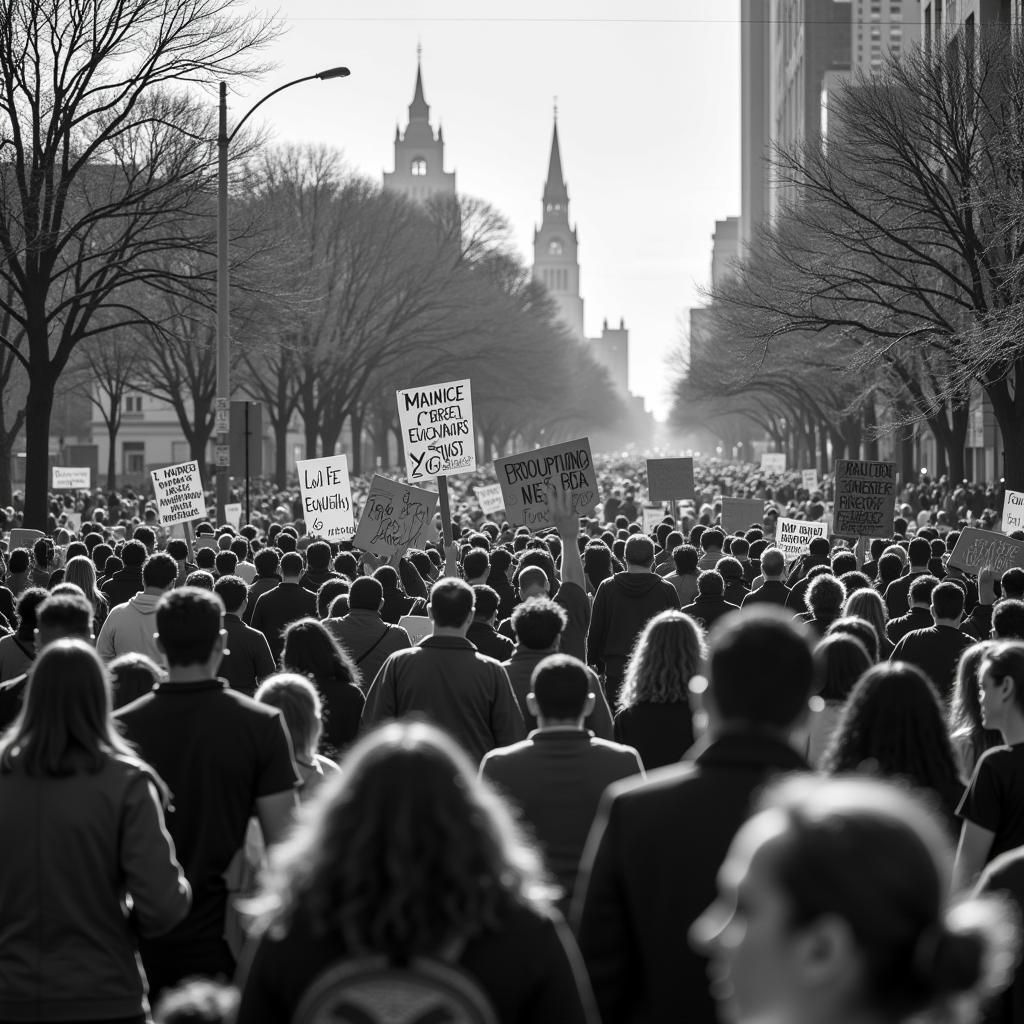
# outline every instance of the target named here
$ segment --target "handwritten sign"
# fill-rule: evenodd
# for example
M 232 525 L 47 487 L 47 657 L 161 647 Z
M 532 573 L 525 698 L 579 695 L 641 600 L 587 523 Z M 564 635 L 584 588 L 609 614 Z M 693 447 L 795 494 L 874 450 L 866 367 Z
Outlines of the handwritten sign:
M 405 449 L 408 481 L 414 484 L 453 474 L 472 471 L 476 466 L 470 379 L 397 391 L 397 397 L 400 427 Z
M 722 498 L 721 522 L 723 530 L 727 533 L 732 533 L 738 530 L 745 531 L 755 524 L 762 524 L 764 517 L 765 501 L 760 499 Z
M 412 644 L 416 645 L 424 638 L 432 635 L 433 624 L 431 619 L 427 616 L 415 616 L 407 615 L 400 618 L 398 624 L 401 628 L 405 629 Z
M 308 535 L 321 537 L 332 542 L 351 539 L 355 532 L 355 526 L 347 458 L 345 454 L 336 454 L 316 459 L 297 461 L 296 467 L 299 478 L 303 515 Z
M 648 496 L 650 501 L 663 501 L 694 498 L 693 458 L 688 458 L 647 459 Z
M 165 526 L 177 523 L 189 522 L 206 516 L 207 511 L 198 461 L 192 461 L 155 470 L 151 473 L 161 524 Z
M 643 531 L 645 535 L 652 535 L 657 526 L 665 519 L 665 511 L 661 508 L 649 508 L 645 507 L 642 509 L 643 525 Z
M 819 484 L 817 470 L 813 469 L 806 469 L 801 471 L 802 488 L 812 493 L 819 489 Z
M 540 530 L 554 525 L 547 499 L 546 486 L 552 481 L 560 490 L 570 492 L 574 510 L 583 515 L 589 514 L 597 503 L 598 495 L 596 475 L 593 466 L 589 439 L 583 438 L 495 460 L 494 464 L 504 499 L 504 506 L 510 525 L 526 525 L 532 530 Z
M 1010 533 L 1014 531 L 1024 529 L 1024 492 L 1006 490 L 1004 498 L 1001 529 L 1005 533 Z
M 868 538 L 892 536 L 895 501 L 896 475 L 896 463 L 856 460 L 836 460 L 835 468 L 834 532 L 839 536 Z
M 431 535 L 433 516 L 439 500 L 438 493 L 374 475 L 352 543 L 359 549 L 389 558 L 412 547 L 422 546 Z
M 782 474 L 786 472 L 786 455 L 783 453 L 764 453 L 761 457 L 760 467 L 763 472 L 773 474 Z
M 776 538 L 776 545 L 783 553 L 788 560 L 807 552 L 810 541 L 815 537 L 827 537 L 828 524 L 818 521 L 809 521 L 785 518 L 780 518 L 777 525 Z
M 12 551 L 21 548 L 31 548 L 37 540 L 46 536 L 40 531 L 27 528 L 16 528 L 11 530 L 9 540 L 9 550 Z
M 226 523 L 233 526 L 236 530 L 240 526 L 242 514 L 242 503 L 226 503 L 224 507 L 225 519 Z
M 500 484 L 474 487 L 474 492 L 482 511 L 487 515 L 498 513 L 504 509 L 504 501 L 501 490 Z
M 1010 568 L 1019 566 L 1024 567 L 1024 542 L 996 533 L 968 527 L 962 530 L 948 561 L 948 565 L 960 569 L 969 574 L 975 575 L 983 568 L 987 567 L 993 570 L 997 577 Z
M 91 486 L 91 469 L 87 467 L 72 467 L 52 466 L 52 489 L 57 490 L 88 490 Z

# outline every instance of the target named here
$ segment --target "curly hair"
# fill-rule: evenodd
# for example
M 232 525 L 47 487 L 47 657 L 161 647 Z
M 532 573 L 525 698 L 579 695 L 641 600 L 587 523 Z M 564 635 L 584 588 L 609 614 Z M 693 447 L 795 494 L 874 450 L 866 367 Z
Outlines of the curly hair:
M 850 694 L 821 765 L 827 775 L 868 770 L 886 778 L 902 778 L 937 795 L 947 813 L 951 815 L 961 797 L 962 789 L 940 699 L 931 682 L 920 669 L 905 662 L 890 662 L 874 666 L 863 675 Z
M 695 621 L 689 616 L 674 610 L 666 610 L 657 615 L 648 622 L 631 652 L 618 702 L 618 708 L 623 709 L 641 703 L 675 703 L 688 701 L 688 685 L 691 679 L 700 672 L 706 653 L 703 633 Z
M 291 838 L 271 852 L 271 867 L 263 874 L 261 892 L 248 905 L 258 916 L 257 928 L 279 936 L 300 915 L 318 938 L 341 940 L 353 955 L 386 954 L 400 963 L 417 954 L 433 954 L 454 941 L 464 941 L 487 929 L 499 928 L 506 913 L 516 905 L 545 907 L 557 893 L 545 874 L 540 857 L 521 832 L 504 800 L 478 776 L 466 755 L 440 730 L 424 722 L 391 722 L 360 740 L 348 755 L 343 773 L 326 785 L 302 811 Z

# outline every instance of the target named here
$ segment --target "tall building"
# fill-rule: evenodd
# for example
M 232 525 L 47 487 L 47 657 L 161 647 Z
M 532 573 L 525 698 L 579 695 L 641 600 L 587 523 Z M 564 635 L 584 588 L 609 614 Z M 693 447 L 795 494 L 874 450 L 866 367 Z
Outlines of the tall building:
M 740 217 L 731 216 L 715 222 L 715 230 L 712 240 L 711 277 L 711 286 L 713 290 L 721 286 L 733 272 L 740 253 Z
M 921 39 L 922 20 L 920 0 L 853 0 L 852 15 L 852 61 L 854 70 L 864 75 L 879 71 L 889 56 L 897 57 L 913 49 Z
M 741 0 L 741 212 L 739 243 L 743 250 L 748 248 L 757 230 L 767 219 L 769 207 L 769 164 L 767 158 L 769 152 L 771 135 L 770 125 L 771 115 L 769 82 L 770 78 L 770 9 L 764 0 Z
M 444 141 L 441 126 L 435 133 L 430 123 L 429 114 L 430 109 L 425 100 L 420 59 L 418 55 L 414 96 L 408 108 L 408 123 L 404 133 L 396 126 L 394 145 L 394 171 L 383 173 L 383 187 L 388 190 L 401 192 L 413 200 L 424 201 L 437 194 L 454 195 L 456 191 L 455 173 L 444 171 Z
M 541 226 L 534 232 L 534 253 L 533 276 L 544 284 L 557 305 L 560 318 L 576 338 L 584 339 L 584 308 L 580 290 L 580 273 L 577 232 L 569 223 L 569 196 L 562 169 L 556 112 L 554 123 L 548 170 L 543 192 Z

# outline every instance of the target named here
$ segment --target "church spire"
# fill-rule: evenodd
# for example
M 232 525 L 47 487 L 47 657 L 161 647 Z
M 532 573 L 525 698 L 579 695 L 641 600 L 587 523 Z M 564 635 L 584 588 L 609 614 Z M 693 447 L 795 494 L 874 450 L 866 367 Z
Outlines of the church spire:
M 429 106 L 425 100 L 422 78 L 421 65 L 421 47 L 417 45 L 417 72 L 413 99 L 409 107 L 409 122 L 418 121 L 429 122 Z
M 561 162 L 557 120 L 557 102 L 555 108 L 553 131 L 548 171 L 543 196 L 545 204 L 558 202 L 565 205 L 568 201 L 567 187 L 564 181 Z

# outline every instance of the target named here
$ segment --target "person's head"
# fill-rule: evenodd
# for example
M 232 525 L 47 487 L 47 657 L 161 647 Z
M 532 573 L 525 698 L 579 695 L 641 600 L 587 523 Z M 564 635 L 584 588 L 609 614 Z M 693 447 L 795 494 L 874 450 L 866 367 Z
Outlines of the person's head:
M 97 592 L 95 567 L 90 557 L 79 555 L 70 559 L 65 566 L 64 582 L 76 584 L 91 601 L 96 601 Z
M 1016 640 L 994 642 L 986 651 L 979 670 L 979 693 L 982 724 L 987 728 L 1004 731 L 1010 723 L 1024 719 L 1024 642 Z
M 807 609 L 815 619 L 824 620 L 835 618 L 840 615 L 846 596 L 845 588 L 839 580 L 828 572 L 812 579 L 805 594 L 805 602 Z
M 933 619 L 937 623 L 941 622 L 959 626 L 964 610 L 965 597 L 963 589 L 955 583 L 949 582 L 944 582 L 937 585 L 932 589 L 930 608 Z
M 903 561 L 895 552 L 887 551 L 878 559 L 876 570 L 876 578 L 886 585 L 900 577 L 903 570 Z
M 708 569 L 700 572 L 697 578 L 697 592 L 700 597 L 721 597 L 724 593 L 725 582 L 723 576 L 714 569 Z
M 1019 600 L 1024 599 L 1024 568 L 1018 567 L 1012 567 L 1004 572 L 1000 578 L 1000 592 L 1004 598 Z
M 305 552 L 306 562 L 311 571 L 323 572 L 328 570 L 331 560 L 331 548 L 329 543 L 322 541 L 315 541 L 307 547 Z
M 137 568 L 141 567 L 148 557 L 148 552 L 144 544 L 136 540 L 132 540 L 125 543 L 121 549 L 120 556 L 125 568 Z
M 874 663 L 864 644 L 853 636 L 841 633 L 825 635 L 815 648 L 815 654 L 821 686 L 819 696 L 827 703 L 841 703 L 845 701 L 858 680 Z
M 808 551 L 810 555 L 817 559 L 828 559 L 830 551 L 830 547 L 829 540 L 825 537 L 819 536 L 815 536 L 810 541 L 808 545 Z
M 641 534 L 634 534 L 626 540 L 624 551 L 624 561 L 628 567 L 649 569 L 653 566 L 655 555 L 653 542 L 647 537 Z
M 284 553 L 280 560 L 280 570 L 283 580 L 287 582 L 297 582 L 302 575 L 304 568 L 303 560 L 301 555 L 294 551 Z
M 53 561 L 55 552 L 54 543 L 49 537 L 44 537 L 36 540 L 33 546 L 33 558 L 37 566 L 43 569 L 48 568 Z
M 350 581 L 346 578 L 332 577 L 326 579 L 317 589 L 316 599 L 317 617 L 325 620 L 329 615 L 329 610 L 333 601 L 339 596 L 348 594 L 350 587 Z
M 676 573 L 680 575 L 696 575 L 700 554 L 696 548 L 689 544 L 683 544 L 672 550 L 672 557 Z
M 945 824 L 916 795 L 891 783 L 862 777 L 828 779 L 802 774 L 775 784 L 761 797 L 754 814 L 735 836 L 719 875 L 717 899 L 691 927 L 691 945 L 710 959 L 709 974 L 724 1018 L 737 1023 L 861 1020 L 897 1022 L 915 1019 L 959 1019 L 952 1006 L 972 995 L 977 1003 L 1007 982 L 1015 959 L 1016 931 L 1003 904 L 994 898 L 951 900 L 953 855 Z
M 142 575 L 144 587 L 148 590 L 163 592 L 172 587 L 176 581 L 178 570 L 177 564 L 171 556 L 165 553 L 157 553 L 148 557 L 143 567 Z
M 884 551 L 887 543 L 883 538 L 876 538 L 871 541 L 869 549 L 871 561 L 872 560 L 876 562 Z
M 188 557 L 188 545 L 183 539 L 177 538 L 169 540 L 166 546 L 166 552 L 178 562 L 185 562 Z
M 484 584 L 473 585 L 474 599 L 474 619 L 479 622 L 492 623 L 496 617 L 500 603 L 500 597 L 494 589 Z
M 540 661 L 533 671 L 531 678 L 531 687 L 526 699 L 528 710 L 536 717 L 541 728 L 548 726 L 572 724 L 581 727 L 583 721 L 593 709 L 595 697 L 592 691 L 591 677 L 585 665 L 574 657 L 564 654 L 551 654 Z
M 527 566 L 519 571 L 517 577 L 518 587 L 521 600 L 525 601 L 535 597 L 548 597 L 550 592 L 548 576 L 542 568 L 535 566 Z
M 24 548 L 19 548 L 11 552 L 8 564 L 9 572 L 14 575 L 23 573 L 28 571 L 30 564 L 30 555 L 28 550 Z
M 248 540 L 243 537 L 235 537 L 230 544 L 230 549 L 236 556 L 239 562 L 243 562 L 247 560 L 250 554 L 250 546 Z
M 783 552 L 777 548 L 766 548 L 760 556 L 760 565 L 762 574 L 766 580 L 780 580 L 785 572 L 785 558 Z
M 991 631 L 993 638 L 1004 640 L 1024 640 L 1024 601 L 1013 599 L 1009 599 L 998 602 L 993 609 Z
M 52 594 L 37 607 L 35 636 L 37 651 L 60 638 L 75 638 L 87 641 L 92 641 L 92 630 L 93 606 L 81 594 Z
M 920 571 L 928 568 L 928 564 L 931 558 L 931 548 L 930 541 L 923 538 L 916 538 L 910 542 L 908 549 L 908 553 L 911 569 Z
M 858 567 L 856 555 L 852 551 L 844 550 L 837 550 L 830 558 L 832 572 L 837 578 L 845 573 L 857 571 Z
M 32 637 L 37 626 L 37 611 L 39 607 L 50 595 L 44 588 L 36 587 L 29 587 L 19 595 L 16 605 L 16 612 L 18 620 L 18 635 L 25 637 Z
M 460 631 L 464 633 L 472 619 L 474 608 L 474 589 L 459 578 L 445 577 L 435 582 L 431 588 L 428 609 L 428 613 L 436 629 Z
M 845 615 L 831 621 L 826 630 L 825 636 L 838 635 L 852 637 L 862 644 L 872 664 L 877 663 L 879 659 L 879 635 L 871 624 L 865 620 L 856 616 L 849 616 Z
M 276 576 L 278 573 L 280 561 L 280 556 L 277 550 L 271 547 L 267 547 L 260 550 L 254 557 L 254 564 L 258 574 L 261 577 L 268 578 Z
M 738 560 L 730 555 L 721 558 L 716 564 L 715 570 L 727 581 L 743 580 L 744 576 L 743 566 Z
M 288 842 L 281 845 L 254 909 L 262 914 L 261 926 L 273 934 L 298 915 L 328 941 L 341 941 L 352 956 L 383 955 L 402 961 L 416 955 L 432 955 L 454 943 L 463 943 L 520 904 L 535 905 L 549 897 L 538 852 L 524 839 L 505 801 L 477 776 L 477 767 L 447 734 L 424 722 L 391 722 L 362 738 L 346 756 L 345 771 L 320 788 Z
M 248 594 L 248 587 L 242 579 L 235 575 L 223 575 L 214 584 L 214 593 L 221 599 L 226 613 L 240 616 L 244 612 Z
M 358 669 L 345 649 L 319 620 L 312 618 L 303 618 L 292 623 L 284 630 L 281 660 L 282 671 L 299 673 L 317 681 L 339 681 L 359 686 L 362 680 Z
M 534 597 L 520 603 L 514 610 L 511 617 L 512 628 L 518 644 L 525 649 L 537 651 L 545 651 L 557 649 L 561 635 L 568 621 L 567 615 L 563 608 L 551 599 L 544 597 Z
M 382 565 L 374 571 L 373 576 L 381 585 L 386 599 L 389 595 L 401 594 L 401 590 L 400 579 L 397 571 L 392 565 Z
M 657 704 L 683 702 L 688 701 L 688 688 L 691 680 L 705 671 L 706 650 L 702 631 L 693 619 L 678 611 L 666 610 L 650 619 L 637 640 L 628 660 L 618 702 L 620 709 L 647 702 Z
M 855 591 L 848 596 L 843 608 L 843 617 L 854 616 L 863 620 L 872 626 L 876 637 L 876 650 L 882 638 L 886 636 L 886 630 L 888 615 L 884 600 L 880 594 L 873 589 L 863 589 Z
M 195 551 L 195 564 L 200 568 L 212 574 L 215 570 L 216 551 L 212 548 L 203 546 Z
M 21 711 L 0 743 L 0 771 L 20 770 L 32 775 L 55 777 L 82 772 L 97 773 L 110 756 L 135 754 L 120 737 L 112 721 L 109 679 L 102 662 L 88 642 L 77 638 L 57 639 L 44 648 L 33 663 Z
M 315 686 L 303 675 L 289 671 L 272 675 L 261 684 L 254 695 L 257 701 L 280 710 L 290 737 L 293 751 L 297 758 L 307 763 L 311 762 L 316 753 L 322 730 L 322 709 L 321 700 Z
M 750 549 L 750 544 L 746 539 L 739 537 L 734 537 L 730 547 L 730 554 L 737 559 L 742 561 L 748 557 Z
M 378 614 L 383 604 L 384 596 L 383 589 L 379 581 L 372 577 L 358 577 L 352 584 L 349 590 L 349 607 L 351 611 L 368 611 Z
M 164 679 L 164 673 L 158 664 L 145 654 L 132 652 L 118 656 L 107 665 L 111 680 L 113 706 L 115 710 L 120 708 L 149 692 Z
M 214 565 L 216 573 L 220 576 L 229 575 L 234 575 L 236 571 L 238 563 L 238 559 L 232 550 L 223 550 L 216 553 L 215 558 Z
M 725 535 L 723 531 L 717 528 L 711 528 L 702 532 L 699 539 L 699 543 L 703 552 L 712 552 L 721 550 L 725 541 Z
M 939 582 L 937 578 L 929 574 L 922 574 L 912 580 L 908 593 L 908 600 L 911 608 L 930 608 L 932 593 Z
M 983 641 L 972 645 L 963 651 L 958 663 L 949 716 L 950 727 L 953 737 L 978 737 L 983 729 L 981 717 L 980 690 L 980 675 L 982 663 L 986 654 L 993 647 L 993 641 Z M 975 750 L 979 755 L 984 746 L 978 743 Z
M 711 633 L 708 682 L 704 703 L 713 729 L 717 731 L 734 726 L 787 733 L 804 724 L 808 710 L 808 702 L 816 688 L 816 675 L 809 634 L 781 609 L 755 606 L 719 619 Z
M 490 568 L 490 562 L 488 552 L 480 548 L 472 547 L 463 560 L 463 572 L 466 580 L 485 580 L 489 574 Z
M 143 544 L 148 553 L 152 553 L 156 545 L 156 534 L 149 526 L 137 526 L 133 532 L 133 540 L 136 540 Z
M 210 591 L 186 585 L 166 593 L 161 597 L 156 610 L 157 645 L 164 654 L 171 669 L 208 666 L 210 676 L 214 675 L 219 664 L 224 646 L 222 625 L 223 609 L 219 599 Z

